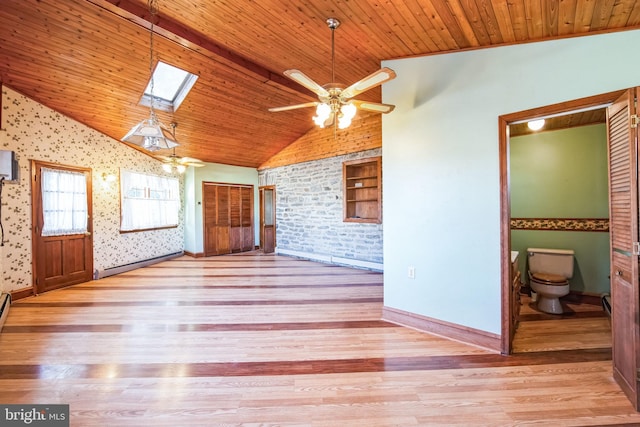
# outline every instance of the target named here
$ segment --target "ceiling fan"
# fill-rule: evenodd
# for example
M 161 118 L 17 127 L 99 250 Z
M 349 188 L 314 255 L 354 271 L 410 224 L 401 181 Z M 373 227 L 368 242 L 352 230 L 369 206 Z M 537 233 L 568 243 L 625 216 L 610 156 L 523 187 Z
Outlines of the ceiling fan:
M 196 167 L 201 167 L 206 166 L 201 160 L 189 157 L 180 157 L 175 154 L 175 146 L 171 155 L 169 156 L 156 156 L 163 161 L 163 169 L 167 172 L 172 172 L 175 170 L 179 173 L 184 173 L 187 167 L 191 166 Z
M 200 167 L 206 166 L 201 160 L 189 157 L 180 157 L 176 155 L 174 145 L 173 150 L 171 155 L 167 156 L 158 155 L 157 158 L 163 161 L 163 165 L 162 166 L 165 171 L 169 173 L 176 171 L 181 174 L 185 172 L 187 166 Z M 177 127 L 177 123 L 174 122 L 170 124 L 172 131 L 172 136 L 175 141 L 175 128 Z
M 335 30 L 341 23 L 335 18 L 329 18 L 325 21 L 331 30 L 332 68 L 332 82 L 322 86 L 297 69 L 285 70 L 284 75 L 300 84 L 315 93 L 319 100 L 311 102 L 287 106 L 270 108 L 271 113 L 309 107 L 316 107 L 316 116 L 313 117 L 314 123 L 322 128 L 334 124 L 337 117 L 339 128 L 343 129 L 349 126 L 355 114 L 357 109 L 378 113 L 388 113 L 394 110 L 394 105 L 351 99 L 355 96 L 395 78 L 395 72 L 389 68 L 385 67 L 369 75 L 347 87 L 342 84 L 335 82 L 335 58 L 334 35 Z

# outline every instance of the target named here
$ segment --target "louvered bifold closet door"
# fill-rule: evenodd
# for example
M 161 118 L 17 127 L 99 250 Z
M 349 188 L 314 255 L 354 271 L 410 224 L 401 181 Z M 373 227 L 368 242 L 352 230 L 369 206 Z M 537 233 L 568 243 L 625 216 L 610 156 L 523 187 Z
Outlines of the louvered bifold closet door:
M 217 227 L 217 187 L 203 182 L 203 204 L 204 248 L 204 255 L 208 256 L 217 255 Z
M 230 188 L 229 186 L 219 185 L 217 188 L 217 223 L 216 227 L 217 231 L 217 253 L 218 255 L 231 253 L 230 235 L 231 221 L 231 211 L 230 207 L 231 203 Z
M 607 122 L 609 161 L 610 221 L 612 316 L 612 340 L 614 377 L 637 409 L 638 405 L 638 381 L 637 377 L 638 357 L 638 312 L 639 308 L 638 297 L 638 257 L 634 252 L 634 243 L 638 241 L 638 168 L 637 133 L 631 124 L 631 116 L 635 113 L 634 98 L 636 89 L 630 89 L 607 110 Z
M 238 252 L 242 251 L 242 231 L 241 214 L 242 210 L 241 189 L 240 187 L 230 187 L 230 248 L 232 252 Z
M 249 251 L 255 249 L 254 238 L 254 229 L 253 225 L 254 221 L 253 211 L 254 213 L 253 204 L 253 192 L 254 194 L 253 186 L 249 187 L 241 187 L 241 204 L 242 208 L 241 215 L 242 237 L 242 251 Z

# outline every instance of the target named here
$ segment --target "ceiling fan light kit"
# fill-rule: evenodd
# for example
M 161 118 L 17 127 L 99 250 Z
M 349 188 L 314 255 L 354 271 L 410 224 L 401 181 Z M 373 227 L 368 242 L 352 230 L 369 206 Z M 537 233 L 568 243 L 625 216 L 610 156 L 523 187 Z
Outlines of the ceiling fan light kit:
M 149 0 L 149 11 L 151 15 L 150 40 L 149 68 L 150 76 L 150 117 L 135 125 L 122 139 L 122 141 L 137 145 L 149 151 L 157 151 L 163 149 L 170 149 L 179 145 L 167 127 L 160 122 L 155 113 L 154 108 L 154 84 L 153 69 L 154 47 L 153 40 L 155 16 L 158 10 L 156 0 Z
M 176 155 L 174 145 L 172 154 L 169 156 L 157 156 L 163 163 L 162 167 L 164 171 L 168 173 L 172 173 L 176 172 L 180 174 L 183 174 L 189 166 L 198 167 L 203 167 L 204 163 L 198 159 L 187 157 L 180 157 Z M 175 139 L 175 130 L 177 126 L 177 122 L 172 122 L 171 125 L 173 138 Z
M 356 100 L 351 98 L 395 78 L 397 74 L 392 70 L 385 67 L 373 73 L 348 87 L 335 82 L 335 44 L 334 31 L 339 27 L 340 23 L 336 18 L 328 18 L 326 22 L 331 31 L 332 71 L 332 82 L 322 86 L 297 69 L 286 70 L 283 74 L 318 95 L 318 101 L 281 107 L 269 108 L 270 112 L 277 112 L 316 106 L 316 114 L 313 118 L 313 123 L 322 128 L 335 124 L 341 129 L 348 128 L 358 109 L 364 110 L 375 113 L 390 113 L 396 106 L 380 103 Z

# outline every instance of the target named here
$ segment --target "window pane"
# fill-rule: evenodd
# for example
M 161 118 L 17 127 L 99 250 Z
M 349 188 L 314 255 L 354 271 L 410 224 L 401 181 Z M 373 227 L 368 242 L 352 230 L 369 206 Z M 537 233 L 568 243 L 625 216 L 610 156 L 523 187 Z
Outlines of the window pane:
M 88 219 L 88 208 L 86 179 L 84 173 L 60 170 L 41 168 L 41 183 L 44 224 L 42 230 L 42 236 L 49 236 L 87 233 Z
M 264 189 L 264 226 L 270 226 L 274 225 L 273 199 L 273 190 L 269 189 Z
M 128 231 L 177 226 L 180 206 L 179 193 L 179 182 L 177 178 L 151 175 L 121 170 L 121 204 L 122 210 L 121 231 Z
M 173 102 L 178 92 L 184 83 L 189 74 L 189 73 L 185 71 L 167 64 L 159 61 L 153 74 L 154 87 L 153 92 L 154 96 L 169 102 Z M 145 94 L 151 96 L 151 80 L 145 90 Z

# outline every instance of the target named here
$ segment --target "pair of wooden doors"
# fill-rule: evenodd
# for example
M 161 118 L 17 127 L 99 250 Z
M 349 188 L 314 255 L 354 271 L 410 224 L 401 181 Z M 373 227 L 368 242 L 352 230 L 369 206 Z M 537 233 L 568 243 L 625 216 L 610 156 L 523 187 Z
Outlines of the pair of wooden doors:
M 209 256 L 254 250 L 254 238 L 253 185 L 223 184 L 207 182 L 203 182 L 203 213 L 204 235 L 204 255 Z

